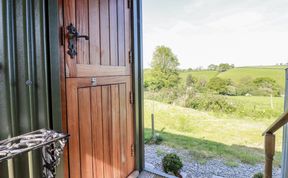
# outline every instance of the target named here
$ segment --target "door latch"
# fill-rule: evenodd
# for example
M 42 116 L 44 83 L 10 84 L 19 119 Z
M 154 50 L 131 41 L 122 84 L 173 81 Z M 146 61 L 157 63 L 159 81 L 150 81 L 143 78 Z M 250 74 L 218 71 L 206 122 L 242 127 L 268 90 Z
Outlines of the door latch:
M 68 49 L 67 54 L 70 55 L 71 58 L 73 58 L 77 55 L 77 51 L 76 47 L 77 43 L 77 39 L 82 38 L 86 39 L 84 40 L 89 40 L 89 36 L 85 35 L 80 35 L 75 26 L 74 27 L 72 23 L 68 26 L 67 25 L 68 35 Z
M 95 78 L 91 78 L 91 84 L 92 86 L 96 86 L 97 84 L 97 79 Z

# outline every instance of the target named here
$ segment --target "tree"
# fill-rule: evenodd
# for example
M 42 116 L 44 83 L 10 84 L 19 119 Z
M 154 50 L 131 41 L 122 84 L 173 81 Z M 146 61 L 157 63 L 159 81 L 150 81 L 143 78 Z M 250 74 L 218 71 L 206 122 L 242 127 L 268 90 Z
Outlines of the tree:
M 210 64 L 208 67 L 208 70 L 211 70 L 216 71 L 218 67 L 218 66 L 214 64 Z
M 194 85 L 197 81 L 197 80 L 194 76 L 193 78 L 191 74 L 188 74 L 186 78 L 186 86 L 190 86 Z
M 253 81 L 254 85 L 258 88 L 260 96 L 261 95 L 267 95 L 280 96 L 281 94 L 281 88 L 276 82 L 274 79 L 267 77 L 261 77 L 257 78 Z M 268 94 L 265 94 L 266 93 Z
M 192 68 L 188 68 L 187 71 L 190 72 L 194 70 Z
M 169 47 L 163 46 L 157 46 L 155 51 L 154 51 L 152 60 L 151 65 L 151 70 L 152 76 L 150 86 L 150 88 L 154 90 L 158 90 L 164 88 L 172 88 L 177 86 L 180 80 L 179 76 L 179 72 L 177 67 L 179 66 L 179 61 L 177 57 L 172 51 Z
M 217 92 L 218 94 L 229 95 L 229 89 L 228 85 L 229 87 L 232 83 L 231 80 L 227 79 L 223 79 L 218 77 L 213 77 L 215 78 L 210 79 L 207 85 L 208 88 Z
M 227 63 L 221 63 L 220 65 L 219 63 L 218 71 L 220 72 L 224 72 L 230 69 L 234 68 L 234 64 L 231 64 L 231 65 Z

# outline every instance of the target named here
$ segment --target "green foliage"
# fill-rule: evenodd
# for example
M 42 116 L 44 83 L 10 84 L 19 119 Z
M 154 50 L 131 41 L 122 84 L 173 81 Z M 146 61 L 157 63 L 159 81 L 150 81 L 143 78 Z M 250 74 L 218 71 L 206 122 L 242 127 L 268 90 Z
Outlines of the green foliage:
M 161 130 L 165 125 L 165 132 L 161 133 L 161 137 L 165 140 L 161 143 L 175 148 L 187 149 L 191 155 L 191 159 L 193 160 L 197 159 L 198 162 L 204 162 L 210 159 L 219 158 L 229 161 L 233 160 L 237 162 L 240 161 L 243 163 L 256 164 L 262 163 L 265 158 L 263 150 L 263 140 L 262 133 L 277 117 L 270 118 L 270 119 L 263 117 L 256 119 L 248 117 L 238 117 L 233 114 L 221 115 L 211 112 L 204 112 L 175 105 L 166 104 L 149 100 L 144 100 L 144 113 L 145 139 L 150 138 L 151 136 L 151 120 L 150 115 L 153 110 L 155 114 L 155 130 Z M 256 104 L 259 108 L 257 106 L 256 110 L 264 110 L 270 107 L 269 101 L 269 97 L 245 97 L 241 96 L 233 97 L 229 96 L 227 98 L 228 102 L 238 101 L 246 105 L 244 109 L 251 108 Z M 275 157 L 275 161 L 276 165 L 279 165 L 281 160 L 281 151 L 282 139 L 276 139 L 276 147 L 277 153 Z M 278 117 L 281 113 L 283 108 L 283 98 L 275 98 L 275 111 L 278 111 Z M 276 133 L 278 138 L 282 138 L 282 131 Z
M 166 153 L 164 150 L 157 148 L 156 152 L 157 156 L 164 156 Z
M 227 95 L 231 95 L 229 94 L 233 95 L 235 93 L 236 95 L 236 90 L 235 92 L 231 91 L 234 89 L 228 86 L 232 85 L 232 83 L 230 79 L 224 79 L 217 77 L 215 77 L 211 79 L 210 80 L 207 84 L 207 87 L 212 90 L 217 92 L 218 94 Z
M 195 95 L 197 96 L 189 97 L 187 98 L 185 104 L 186 107 L 192 108 L 198 110 L 212 111 L 217 112 L 232 113 L 236 111 L 236 106 L 229 102 L 227 100 L 224 96 L 208 95 Z
M 171 154 L 167 154 L 162 160 L 163 167 L 165 172 L 167 173 L 172 172 L 175 176 L 179 176 L 179 172 L 183 166 L 183 164 L 180 158 L 176 154 L 172 153 Z
M 263 178 L 264 176 L 265 175 L 261 172 L 258 172 L 260 173 L 255 173 L 257 174 L 253 175 L 253 178 Z
M 259 91 L 263 91 L 262 92 L 261 96 L 267 96 L 267 94 L 270 95 L 276 96 L 280 96 L 281 92 L 280 86 L 277 84 L 275 80 L 268 77 L 259 77 L 261 78 L 256 78 L 253 82 L 255 86 L 256 86 Z
M 285 70 L 281 68 L 276 68 L 272 66 L 267 66 L 269 67 L 248 67 L 234 68 L 229 70 L 225 72 L 220 73 L 216 76 L 225 79 L 232 79 L 233 83 L 237 84 L 238 85 L 242 83 L 246 80 L 252 81 L 257 78 L 264 77 L 268 77 L 276 81 L 276 83 L 280 86 L 281 90 L 281 93 L 283 93 L 285 86 Z
M 218 68 L 218 66 L 214 64 L 211 64 L 208 66 L 208 70 L 216 71 Z
M 168 89 L 164 88 L 159 91 L 155 92 L 146 92 L 145 94 L 145 98 L 154 100 L 162 102 L 169 104 L 171 104 L 177 99 L 181 97 L 185 92 L 184 88 L 182 88 L 178 87 L 180 88 L 176 88 Z
M 203 79 L 200 79 L 200 81 L 199 79 L 195 85 L 195 89 L 200 93 L 204 93 L 207 92 L 207 81 Z
M 152 136 L 149 138 L 147 138 L 144 140 L 145 144 L 157 144 L 158 145 L 162 143 L 163 139 L 164 138 L 160 135 L 162 134 L 156 133 L 154 137 Z
M 186 78 L 186 86 L 190 86 L 189 87 L 193 85 L 197 82 L 197 78 L 196 77 L 192 77 L 191 73 L 190 75 L 189 73 Z
M 240 84 L 237 86 L 237 90 L 236 94 L 240 96 L 247 95 L 247 94 L 255 96 L 271 96 L 269 95 L 276 96 L 280 96 L 281 94 L 281 88 L 276 82 L 274 79 L 267 77 L 260 77 L 253 80 L 250 79 L 252 78 L 248 78 L 241 80 Z
M 224 163 L 226 166 L 232 167 L 230 168 L 234 167 L 238 167 L 239 165 L 239 163 L 235 161 L 231 160 L 227 161 Z
M 285 71 L 283 67 L 273 66 L 263 66 L 257 67 L 248 67 L 234 68 L 224 72 L 219 73 L 218 71 L 207 70 L 195 71 L 197 70 L 190 71 L 186 70 L 179 73 L 180 80 L 180 84 L 185 86 L 187 77 L 190 74 L 198 80 L 194 86 L 197 90 L 197 91 L 202 93 L 207 91 L 206 84 L 210 79 L 214 77 L 218 77 L 224 79 L 230 79 L 232 82 L 234 87 L 236 87 L 236 95 L 241 96 L 245 96 L 243 95 L 249 94 L 257 96 L 265 95 L 266 96 L 270 95 L 268 90 L 264 88 L 259 90 L 254 86 L 253 80 L 264 77 L 268 77 L 276 81 L 276 83 L 279 87 L 281 96 L 284 92 L 285 82 Z M 150 88 L 149 85 L 151 82 L 152 74 L 151 69 L 144 69 L 144 85 L 146 90 Z M 277 97 L 277 92 L 272 95 Z M 231 95 L 230 93 L 227 95 Z
M 188 68 L 187 71 L 190 72 L 194 70 L 192 68 Z
M 221 63 L 220 65 L 219 63 L 218 70 L 220 72 L 224 72 L 229 70 L 230 69 L 234 68 L 234 66 L 232 63 L 231 65 L 227 63 Z
M 151 72 L 151 76 L 152 74 L 151 80 L 149 84 L 150 89 L 155 90 L 159 90 L 163 88 L 172 88 L 176 87 L 179 83 L 179 73 L 177 68 L 179 65 L 178 59 L 175 54 L 174 55 L 172 51 L 170 48 L 163 46 L 158 46 L 154 52 L 153 55 L 151 67 L 152 67 Z

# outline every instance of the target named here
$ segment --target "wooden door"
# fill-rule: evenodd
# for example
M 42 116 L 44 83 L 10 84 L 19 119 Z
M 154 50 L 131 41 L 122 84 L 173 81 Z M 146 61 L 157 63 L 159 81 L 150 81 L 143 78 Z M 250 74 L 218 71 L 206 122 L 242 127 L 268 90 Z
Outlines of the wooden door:
M 65 91 L 67 116 L 63 123 L 67 123 L 67 131 L 71 135 L 69 143 L 69 150 L 66 158 L 69 158 L 69 172 L 70 178 L 124 178 L 134 171 L 135 166 L 134 147 L 134 130 L 133 107 L 131 95 L 132 91 L 131 57 L 131 9 L 128 0 L 63 0 L 63 25 L 64 37 L 63 58 L 65 66 L 65 77 L 66 89 Z M 72 58 L 67 52 L 69 49 L 69 36 L 66 28 L 71 24 L 75 26 L 80 35 L 89 35 L 89 41 L 82 38 L 76 40 L 76 45 L 77 55 Z
M 96 85 L 91 83 L 92 78 L 67 79 L 67 96 L 68 118 L 68 130 L 70 135 L 69 146 L 70 178 L 114 178 L 127 177 L 134 169 L 134 153 L 133 121 L 132 106 L 130 102 L 130 87 L 131 89 L 130 77 L 122 76 L 124 77 L 98 77 Z
M 129 3 L 129 0 L 64 0 L 64 25 L 66 29 L 71 24 L 76 27 L 80 35 L 89 35 L 89 41 L 82 38 L 77 40 L 77 44 L 76 46 L 78 55 L 73 58 L 66 54 L 66 77 L 106 76 L 125 75 L 131 75 L 131 59 L 130 61 L 131 53 L 131 11 Z M 68 45 L 66 45 L 65 49 L 66 53 L 69 50 Z M 68 38 L 66 38 L 66 44 L 68 44 Z

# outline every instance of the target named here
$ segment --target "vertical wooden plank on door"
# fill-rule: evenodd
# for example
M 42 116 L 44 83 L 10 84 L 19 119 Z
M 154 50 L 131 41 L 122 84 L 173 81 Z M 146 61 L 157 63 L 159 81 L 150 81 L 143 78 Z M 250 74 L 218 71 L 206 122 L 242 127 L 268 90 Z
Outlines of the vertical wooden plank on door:
M 118 42 L 117 23 L 117 0 L 109 0 L 110 7 L 109 9 L 110 13 L 109 18 L 110 16 L 110 57 L 111 65 L 114 66 L 118 66 Z
M 119 84 L 119 94 L 120 106 L 124 108 L 121 108 L 120 111 L 120 139 L 121 161 L 121 177 L 124 177 L 128 175 L 127 162 L 127 146 L 126 148 L 127 142 L 127 113 L 126 109 L 127 105 L 127 101 L 126 99 L 127 97 L 126 92 L 126 88 L 125 84 Z
M 100 4 L 100 0 L 89 0 L 89 33 L 90 41 L 89 39 L 90 49 L 90 64 L 99 65 L 100 65 L 100 15 L 100 10 L 99 6 Z
M 76 0 L 76 27 L 80 35 L 88 35 L 89 33 L 89 27 L 88 4 L 88 0 Z M 89 42 L 83 38 L 79 38 L 77 41 L 77 63 L 80 64 L 89 64 Z
M 79 141 L 80 147 L 80 154 L 81 170 L 81 174 L 82 178 L 93 178 L 93 163 L 92 156 L 93 158 L 92 146 L 91 144 L 93 139 L 92 134 L 91 125 L 92 127 L 91 120 L 91 114 L 90 93 L 90 88 L 82 88 L 78 90 L 79 99 L 78 103 L 79 117 L 79 121 L 80 143 Z
M 112 141 L 111 136 L 111 101 L 110 90 L 110 86 L 102 86 L 102 104 L 103 124 L 103 140 L 104 162 L 104 177 L 109 178 L 111 178 L 113 174 L 111 155 L 112 151 L 111 142 Z
M 64 0 L 64 32 L 67 33 L 66 27 L 71 23 L 75 25 L 76 23 L 75 14 L 75 0 Z M 68 38 L 65 38 L 65 46 L 64 50 L 65 54 L 65 61 L 67 66 L 66 69 L 66 76 L 68 77 L 72 77 L 77 75 L 76 64 L 76 59 L 77 57 L 75 55 L 74 59 L 70 58 L 70 56 L 66 53 L 68 50 Z
M 129 63 L 129 53 L 131 50 L 131 31 L 132 33 L 131 24 L 131 7 L 129 7 L 128 0 L 124 0 L 125 7 L 124 5 L 125 13 L 125 62 L 127 66 Z M 130 72 L 131 71 L 131 67 L 129 67 Z
M 109 13 L 109 0 L 100 0 L 100 31 L 101 51 L 100 49 L 101 57 L 101 64 L 104 65 L 110 65 L 110 32 Z
M 124 0 L 118 0 L 117 3 L 117 9 L 118 27 L 118 50 L 119 66 L 125 66 L 125 13 L 124 4 Z
M 100 178 L 104 177 L 104 165 L 103 144 L 103 127 L 102 129 L 103 124 L 102 117 L 102 97 L 101 86 L 97 87 L 95 87 L 91 88 L 91 100 L 92 116 L 92 122 L 93 142 L 92 140 L 93 146 L 93 158 L 94 174 L 94 178 Z
M 67 110 L 68 126 L 68 133 L 70 134 L 69 145 L 69 156 L 70 178 L 79 178 L 81 177 L 80 170 L 80 165 L 79 144 L 79 140 L 80 142 L 79 135 L 79 130 L 78 109 L 78 100 L 77 89 L 76 84 L 77 86 L 77 81 L 75 80 L 68 80 L 67 83 L 66 87 L 67 97 Z
M 130 98 L 130 92 L 132 92 L 131 81 L 127 82 L 127 86 L 126 95 L 129 96 L 128 98 L 127 96 L 127 104 L 128 102 L 127 109 L 127 149 L 131 152 L 129 152 L 127 161 L 128 173 L 129 175 L 133 170 L 134 172 L 134 153 L 132 153 L 132 151 L 134 152 L 135 151 L 134 142 L 134 128 L 133 111 L 133 100 L 132 103 L 131 103 L 130 99 L 134 100 L 132 99 L 134 98 Z M 129 80 L 131 80 L 130 78 Z
M 111 96 L 112 104 L 111 102 L 112 108 L 112 150 L 113 174 L 114 172 L 113 177 L 116 178 L 120 178 L 120 146 L 119 148 L 120 142 L 120 119 L 119 114 L 120 110 L 119 95 L 119 89 L 118 84 L 116 85 L 111 85 Z

